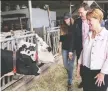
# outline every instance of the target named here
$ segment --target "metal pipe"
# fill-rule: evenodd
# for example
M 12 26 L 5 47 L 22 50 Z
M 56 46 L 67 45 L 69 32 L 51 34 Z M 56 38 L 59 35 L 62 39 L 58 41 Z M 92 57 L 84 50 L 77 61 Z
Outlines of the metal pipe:
M 29 7 L 29 11 L 30 23 L 30 31 L 33 31 L 33 29 L 32 22 L 33 24 L 32 19 L 32 1 L 30 0 L 28 0 Z
M 102 9 L 96 1 L 94 1 L 95 3 L 98 7 L 98 8 L 104 12 L 105 12 L 104 9 Z M 104 1 L 103 0 L 103 2 L 104 2 Z
M 82 1 L 86 3 L 90 6 L 94 3 L 96 4 L 98 8 L 104 12 L 105 12 L 99 5 L 97 2 L 98 1 L 93 0 L 89 1 L 87 0 Z M 103 2 L 104 2 L 104 1 L 103 0 Z
M 20 22 L 21 30 L 23 30 L 22 20 L 20 16 L 19 18 Z
M 49 22 L 49 26 L 51 29 L 51 25 L 50 14 L 49 5 L 47 11 L 48 12 L 48 16 Z
M 71 0 L 70 3 L 70 13 L 72 13 L 71 4 Z
M 3 19 L 0 17 L 0 25 L 1 27 L 1 23 Z M 0 1 L 0 15 L 1 13 L 1 0 Z

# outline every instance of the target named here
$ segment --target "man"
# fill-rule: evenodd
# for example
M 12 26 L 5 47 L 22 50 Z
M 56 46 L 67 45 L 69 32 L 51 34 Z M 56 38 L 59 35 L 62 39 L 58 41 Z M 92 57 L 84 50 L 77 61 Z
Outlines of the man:
M 89 26 L 87 22 L 86 15 L 89 9 L 90 9 L 88 5 L 85 3 L 84 3 L 79 7 L 78 11 L 80 18 L 76 19 L 74 25 L 74 31 L 75 35 L 74 38 L 75 36 L 74 45 L 76 51 L 77 59 L 77 63 L 80 56 L 80 54 L 83 48 L 83 44 L 88 34 L 89 30 Z M 78 88 L 81 88 L 82 86 L 82 81 L 78 86 Z M 82 76 L 82 69 L 80 69 L 80 76 Z M 69 57 L 73 56 L 72 55 L 72 53 L 69 53 Z M 82 68 L 82 66 L 79 67 Z

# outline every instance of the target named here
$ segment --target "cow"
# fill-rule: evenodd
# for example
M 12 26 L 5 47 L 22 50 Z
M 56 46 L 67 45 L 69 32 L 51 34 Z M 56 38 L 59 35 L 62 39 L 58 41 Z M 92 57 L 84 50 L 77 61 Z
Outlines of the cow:
M 54 61 L 54 56 L 53 56 L 51 47 L 50 47 L 44 42 L 42 38 L 40 38 L 37 34 L 37 45 L 34 41 L 34 43 L 23 41 L 25 40 L 21 40 L 17 45 L 18 45 L 18 50 L 16 55 L 17 59 L 16 58 L 17 73 L 21 74 L 30 75 L 36 75 L 40 73 L 40 67 L 39 69 L 38 64 L 43 63 L 55 62 Z M 7 73 L 12 71 L 13 67 L 13 57 L 12 59 L 13 52 L 11 51 L 9 51 L 5 49 L 6 50 L 1 50 L 1 62 L 2 60 L 1 65 L 2 65 L 1 74 L 2 76 Z M 39 48 L 36 48 L 37 47 Z
M 39 70 L 40 70 L 36 63 L 36 62 L 33 61 L 30 56 L 29 56 L 25 54 L 21 54 L 20 51 L 21 53 L 21 47 L 16 53 L 16 72 L 20 74 L 29 75 L 38 75 L 39 74 Z M 5 50 L 1 49 L 1 76 L 3 76 L 3 75 L 12 71 L 13 71 L 14 68 L 13 63 L 14 63 L 13 60 L 13 51 Z
M 15 42 L 13 39 L 13 42 L 11 40 L 10 45 L 11 46 L 12 42 L 13 43 L 18 46 L 15 47 L 18 48 L 25 44 L 28 46 L 31 44 L 33 46 L 35 46 L 37 44 L 38 49 L 37 53 L 38 51 L 38 59 L 39 63 L 45 63 L 54 62 L 54 57 L 52 53 L 52 48 L 51 47 L 47 45 L 45 41 L 43 41 L 43 39 L 36 34 L 36 37 L 34 37 L 34 41 L 33 42 L 29 40 L 32 40 L 28 38 L 27 37 L 26 41 L 22 40 L 19 42 Z M 2 47 L 2 49 L 7 49 L 7 43 L 4 43 Z M 36 51 L 30 51 L 30 53 L 29 54 L 25 52 L 26 54 L 27 55 L 28 55 L 35 52 Z M 23 52 L 24 54 L 24 51 Z
M 52 51 L 51 47 L 50 47 L 42 40 L 43 39 L 38 37 L 37 41 L 37 45 L 36 43 L 27 42 L 23 40 L 20 41 L 18 45 L 18 48 L 23 48 L 21 52 L 21 54 L 25 54 L 29 56 L 31 56 L 32 60 L 36 61 L 35 60 L 36 54 L 36 45 L 37 47 L 38 60 L 38 64 L 43 63 L 47 63 L 54 62 L 54 54 L 53 56 Z
M 35 75 L 39 74 L 38 71 L 40 72 L 40 68 L 37 66 L 41 63 L 45 63 L 54 62 L 54 56 L 53 56 L 51 47 L 48 46 L 44 40 L 43 42 L 43 39 L 36 34 L 36 36 L 35 36 L 33 41 L 30 41 L 29 37 L 28 39 L 27 37 L 25 42 L 25 40 L 20 40 L 20 41 L 16 43 L 14 42 L 15 43 L 17 48 L 18 48 L 17 53 L 17 61 L 16 59 L 17 63 L 16 64 L 17 68 L 17 72 L 20 74 L 31 75 Z M 1 71 L 2 69 L 1 73 L 2 73 L 1 75 L 5 74 L 11 71 L 12 69 L 12 56 L 13 54 L 12 53 L 14 52 L 6 50 L 6 48 L 4 45 L 4 50 L 1 50 L 1 55 L 2 59 L 1 57 L 2 63 L 2 67 Z M 8 68 L 9 67 L 10 68 L 6 70 L 6 69 L 3 68 L 7 65 L 8 67 L 5 68 Z M 34 72 L 33 70 L 30 74 L 31 69 L 34 70 Z M 34 67 L 31 68 L 32 64 Z M 7 58 L 11 57 L 9 58 L 11 59 L 7 59 Z M 8 62 L 9 64 L 5 64 Z M 22 59 L 23 61 L 23 62 L 21 61 Z M 26 64 L 27 66 L 24 65 Z M 4 57 L 5 55 L 5 59 Z M 20 61 L 19 59 L 20 57 Z M 5 62 L 6 60 L 7 62 Z M 36 48 L 37 47 L 39 48 Z M 9 57 L 8 56 L 9 54 Z M 11 61 L 8 61 L 9 60 Z M 28 67 L 30 68 L 27 68 Z M 13 72 L 12 73 L 13 75 Z

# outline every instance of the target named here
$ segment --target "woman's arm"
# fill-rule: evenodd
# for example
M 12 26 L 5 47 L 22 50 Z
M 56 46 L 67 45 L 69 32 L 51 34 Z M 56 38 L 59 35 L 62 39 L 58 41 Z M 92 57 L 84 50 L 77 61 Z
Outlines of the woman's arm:
M 83 51 L 82 49 L 80 56 L 78 60 L 78 64 L 81 65 L 83 62 L 82 63 L 83 59 Z
M 62 42 L 59 42 L 59 45 L 58 52 L 60 56 L 62 52 Z
M 58 51 L 59 55 L 61 55 L 62 49 L 62 45 L 63 39 L 63 35 L 60 34 L 60 38 L 59 42 Z
M 106 56 L 106 58 L 101 70 L 102 71 L 98 74 L 97 74 L 95 78 L 97 78 L 95 84 L 97 84 L 97 86 L 101 86 L 103 84 L 104 85 L 105 84 L 104 79 L 105 74 L 108 74 L 108 41 L 107 41 L 106 54 L 105 58 Z
M 108 74 L 108 40 L 107 43 L 106 52 L 106 56 L 104 57 L 106 57 L 105 61 L 101 70 L 101 73 L 106 74 Z

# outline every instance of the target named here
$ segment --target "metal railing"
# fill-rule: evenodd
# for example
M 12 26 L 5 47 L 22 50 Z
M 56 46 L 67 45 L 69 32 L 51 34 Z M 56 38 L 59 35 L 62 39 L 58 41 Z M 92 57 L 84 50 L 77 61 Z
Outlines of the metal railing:
M 37 34 L 27 34 L 29 35 L 25 35 L 18 37 L 14 37 L 5 39 L 0 41 L 0 45 L 1 43 L 0 48 L 5 49 L 3 48 L 7 48 L 7 50 L 13 51 L 13 49 L 17 49 L 16 50 L 19 48 L 15 45 L 19 43 L 19 41 L 23 39 L 23 40 L 27 41 L 31 40 L 31 42 L 32 42 L 34 38 L 36 35 Z M 15 80 L 13 79 L 14 75 L 10 76 L 3 76 L 0 81 L 1 81 L 1 90 L 3 90 L 10 85 L 17 81 L 21 78 L 25 76 L 23 75 L 19 75 L 19 76 L 18 80 Z
M 5 49 L 6 47 L 8 51 L 9 50 L 13 51 L 13 49 L 17 49 L 16 50 L 19 48 L 15 45 L 18 44 L 19 41 L 23 39 L 24 40 L 29 42 L 29 41 L 33 42 L 34 38 L 35 36 L 36 38 L 36 34 L 34 31 L 34 33 L 30 31 L 26 32 L 25 33 L 25 34 L 18 37 L 17 35 L 17 37 L 13 36 L 11 38 L 7 38 L 3 40 L 1 38 L 0 44 L 0 48 Z M 45 29 L 45 28 L 44 26 L 42 32 L 43 30 L 43 38 L 45 39 L 43 39 L 48 45 L 52 47 L 52 51 L 53 55 L 56 55 L 57 53 L 59 42 L 60 32 L 60 28 L 58 27 L 51 28 L 50 30 Z M 23 77 L 24 77 L 24 75 L 20 75 L 19 79 L 17 80 L 13 80 L 13 77 L 15 76 L 5 76 L 0 80 L 1 82 L 1 90 L 3 90 L 9 86 Z
M 43 30 L 44 34 L 43 32 L 44 36 L 44 40 L 51 48 L 52 46 L 52 52 L 55 56 L 57 53 L 59 45 L 60 33 L 60 27 L 54 27 L 50 29 L 45 29 L 47 28 L 43 27 Z

